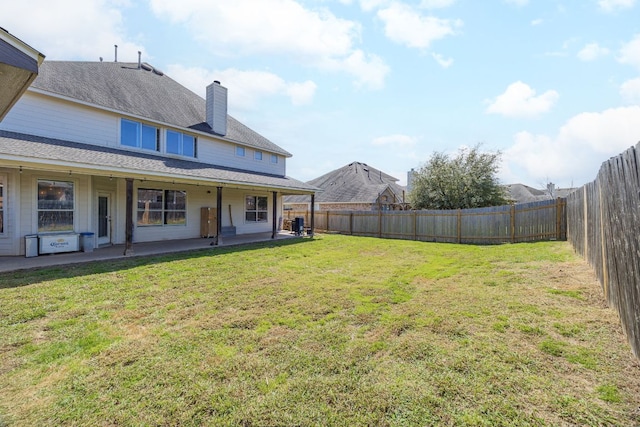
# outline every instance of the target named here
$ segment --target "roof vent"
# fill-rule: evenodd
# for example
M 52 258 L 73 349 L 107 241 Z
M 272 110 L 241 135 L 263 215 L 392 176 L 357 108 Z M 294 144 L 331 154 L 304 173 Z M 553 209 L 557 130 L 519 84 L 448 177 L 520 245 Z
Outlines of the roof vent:
M 227 131 L 227 88 L 223 87 L 220 82 L 216 80 L 206 88 L 206 121 L 212 129 L 214 133 L 221 135 L 226 135 Z
M 144 62 L 140 64 L 141 68 L 147 71 L 152 71 L 153 69 L 153 67 L 149 64 L 145 62 Z

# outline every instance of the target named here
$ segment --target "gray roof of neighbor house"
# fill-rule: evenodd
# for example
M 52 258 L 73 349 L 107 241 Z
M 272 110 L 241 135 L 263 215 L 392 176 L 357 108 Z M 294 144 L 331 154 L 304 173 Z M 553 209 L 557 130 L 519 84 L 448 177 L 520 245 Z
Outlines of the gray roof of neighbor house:
M 286 194 L 308 194 L 315 191 L 314 187 L 292 178 L 229 168 L 192 161 L 165 157 L 157 155 L 79 143 L 0 130 L 0 159 L 13 162 L 16 166 L 35 167 L 40 163 L 48 168 L 56 166 L 71 173 L 95 173 L 95 170 L 102 170 L 104 176 L 131 177 L 142 179 L 165 179 L 184 180 L 193 184 L 200 183 L 204 185 L 236 185 L 246 187 L 274 188 L 281 189 Z
M 377 169 L 360 162 L 354 162 L 307 182 L 309 184 L 321 189 L 323 191 L 316 195 L 315 203 L 376 203 L 379 195 L 388 189 L 396 195 L 398 202 L 402 202 L 402 196 L 405 188 L 397 184 L 397 179 Z M 296 196 L 287 196 L 283 202 L 288 203 L 308 203 L 308 198 Z
M 188 128 L 262 150 L 290 157 L 290 153 L 227 114 L 227 134 L 223 136 L 215 134 L 206 122 L 206 108 L 204 99 L 172 79 L 162 72 L 145 63 L 139 68 L 137 63 L 113 62 L 44 61 L 40 67 L 40 73 L 30 87 L 43 91 L 63 96 L 116 111 L 183 128 Z
M 542 190 L 533 188 L 523 184 L 511 184 L 505 186 L 507 191 L 508 198 L 512 200 L 515 203 L 525 203 L 546 200 L 554 199 L 558 197 L 565 197 L 572 192 L 575 191 L 575 188 L 553 188 L 553 197 L 548 190 Z

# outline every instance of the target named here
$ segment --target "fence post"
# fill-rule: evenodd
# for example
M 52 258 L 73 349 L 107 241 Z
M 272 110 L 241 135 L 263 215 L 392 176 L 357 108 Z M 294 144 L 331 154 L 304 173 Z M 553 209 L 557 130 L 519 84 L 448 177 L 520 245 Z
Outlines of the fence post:
M 600 213 L 599 215 L 600 219 L 600 239 L 602 259 L 602 283 L 605 300 L 608 302 L 609 300 L 609 283 L 608 276 L 607 257 L 607 253 L 605 245 L 604 226 L 603 203 L 602 198 L 602 194 L 601 183 L 596 182 L 597 187 L 599 195 L 599 206 L 598 206 Z M 586 199 L 585 204 L 586 206 Z
M 328 209 L 326 212 L 326 227 L 328 233 L 330 231 L 329 220 L 330 212 Z
M 353 213 L 351 210 L 350 214 L 349 223 L 349 234 L 352 235 L 353 235 Z
M 462 238 L 462 232 L 461 228 L 462 224 L 462 210 L 460 209 L 458 209 L 457 216 L 457 241 L 460 245 Z
M 516 229 L 515 225 L 516 213 L 515 204 L 511 204 L 510 211 L 510 228 L 511 242 L 515 244 L 516 238 L 515 234 Z
M 562 200 L 559 196 L 556 201 L 556 240 L 560 241 L 562 238 Z
M 378 224 L 379 228 L 378 237 L 382 238 L 382 211 L 380 208 L 380 204 L 379 207 L 378 214 L 379 212 L 378 219 Z
M 414 210 L 413 213 L 413 240 L 416 241 L 417 239 L 417 211 Z
M 589 260 L 588 255 L 589 250 L 588 245 L 589 247 L 588 236 L 588 208 L 587 203 L 588 205 L 587 192 L 587 187 L 585 184 L 583 187 L 583 196 L 584 204 L 583 202 L 584 207 L 583 211 L 584 217 L 583 216 L 584 226 L 584 259 L 588 261 Z

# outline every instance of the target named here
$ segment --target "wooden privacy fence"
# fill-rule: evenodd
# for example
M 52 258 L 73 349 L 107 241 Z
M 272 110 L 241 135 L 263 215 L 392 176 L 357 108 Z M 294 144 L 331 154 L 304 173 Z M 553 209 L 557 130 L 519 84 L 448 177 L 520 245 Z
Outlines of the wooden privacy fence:
M 530 203 L 495 207 L 458 210 L 381 211 L 316 211 L 314 227 L 318 231 L 322 231 L 353 235 L 437 242 L 484 244 L 525 242 L 543 240 L 566 240 L 566 200 L 560 198 L 556 200 L 548 200 Z M 285 218 L 304 217 L 305 224 L 309 224 L 310 216 L 309 211 L 285 211 Z
M 568 230 L 568 239 L 578 253 L 582 255 L 595 270 L 609 305 L 617 310 L 624 330 L 635 356 L 640 358 L 640 172 L 640 143 L 618 156 L 603 163 L 595 180 L 569 195 L 567 202 Z

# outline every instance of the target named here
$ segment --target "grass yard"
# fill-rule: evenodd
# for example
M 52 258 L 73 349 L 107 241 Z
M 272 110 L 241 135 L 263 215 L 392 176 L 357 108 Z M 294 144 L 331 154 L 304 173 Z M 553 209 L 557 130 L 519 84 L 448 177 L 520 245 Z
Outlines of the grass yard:
M 607 308 L 593 274 L 566 242 L 487 246 L 464 246 L 320 234 L 313 240 L 282 241 L 237 248 L 223 248 L 151 258 L 133 259 L 4 274 L 0 279 L 0 426 L 120 425 L 295 426 L 419 426 L 640 425 L 640 368 L 624 338 L 615 312 Z

